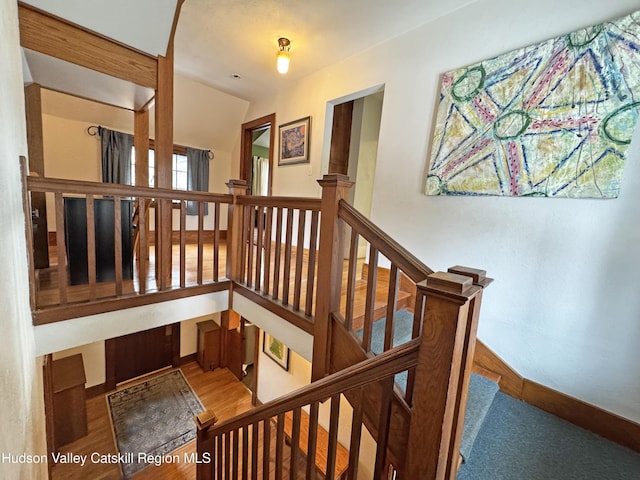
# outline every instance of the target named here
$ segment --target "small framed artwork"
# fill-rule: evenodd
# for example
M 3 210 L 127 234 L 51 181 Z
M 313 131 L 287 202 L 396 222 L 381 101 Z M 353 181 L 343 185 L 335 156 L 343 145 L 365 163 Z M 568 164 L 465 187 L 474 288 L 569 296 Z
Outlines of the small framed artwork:
M 287 372 L 289 368 L 289 348 L 287 347 L 280 341 L 265 332 L 263 334 L 263 352 L 272 359 Z
M 285 124 L 279 126 L 279 134 L 280 142 L 278 166 L 293 164 L 304 163 L 309 163 L 310 118 L 311 117 L 307 117 Z

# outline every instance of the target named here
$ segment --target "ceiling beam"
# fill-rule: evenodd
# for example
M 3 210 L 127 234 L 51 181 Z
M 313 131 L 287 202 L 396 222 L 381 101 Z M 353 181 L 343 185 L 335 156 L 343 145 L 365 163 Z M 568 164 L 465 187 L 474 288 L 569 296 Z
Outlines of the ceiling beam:
M 23 47 L 78 65 L 146 87 L 157 88 L 157 58 L 134 49 L 30 6 L 19 2 L 20 40 Z

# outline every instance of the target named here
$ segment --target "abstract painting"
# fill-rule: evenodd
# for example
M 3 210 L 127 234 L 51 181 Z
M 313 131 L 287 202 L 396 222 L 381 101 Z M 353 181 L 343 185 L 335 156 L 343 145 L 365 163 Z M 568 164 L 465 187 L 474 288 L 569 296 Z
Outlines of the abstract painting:
M 515 51 L 443 75 L 426 186 L 427 195 L 483 195 L 588 198 L 614 198 L 618 196 L 627 151 L 636 123 L 640 106 L 640 11 L 617 20 L 589 27 L 564 36 Z

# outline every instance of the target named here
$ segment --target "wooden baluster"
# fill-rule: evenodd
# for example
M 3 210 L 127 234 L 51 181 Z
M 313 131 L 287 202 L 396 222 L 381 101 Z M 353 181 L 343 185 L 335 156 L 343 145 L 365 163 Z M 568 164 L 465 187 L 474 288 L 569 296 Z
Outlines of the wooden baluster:
M 138 198 L 139 211 L 138 218 L 138 273 L 139 293 L 142 294 L 146 293 L 147 285 L 147 278 L 149 262 L 148 247 L 148 238 L 147 215 L 148 209 L 147 204 L 148 200 L 145 198 Z
M 274 299 L 278 298 L 279 293 L 280 279 L 282 238 L 283 216 L 283 209 L 278 207 L 276 222 L 275 248 L 274 269 L 273 292 L 273 297 Z
M 283 281 L 282 292 L 282 302 L 284 305 L 288 305 L 289 301 L 290 277 L 291 271 L 292 239 L 293 219 L 294 210 L 291 207 L 287 209 L 286 234 L 285 244 L 284 261 Z
M 309 251 L 307 279 L 307 286 L 305 310 L 305 315 L 312 316 L 313 312 L 313 307 L 314 289 L 316 274 L 316 264 L 317 248 L 319 219 L 319 212 L 315 209 L 311 214 L 311 228 L 309 240 Z
M 388 293 L 387 300 L 387 307 L 385 323 L 385 331 L 383 352 L 393 347 L 394 325 L 394 320 L 397 302 L 397 297 L 399 286 L 398 267 L 392 264 L 390 270 Z
M 226 184 L 229 189 L 229 192 L 233 197 L 232 203 L 228 206 L 227 247 L 227 270 L 226 275 L 230 280 L 241 281 L 242 249 L 243 236 L 242 227 L 244 223 L 243 206 L 237 202 L 238 196 L 246 195 L 248 185 L 246 181 L 242 180 L 231 180 Z
M 122 296 L 123 290 L 123 276 L 122 261 L 123 257 L 122 242 L 122 221 L 121 198 L 120 196 L 113 196 L 114 208 L 114 251 L 115 273 L 115 293 L 117 297 Z
M 359 235 L 355 229 L 351 228 L 349 255 L 347 278 L 346 300 L 345 311 L 345 326 L 348 331 L 352 330 L 355 294 L 356 273 L 357 267 L 357 258 Z
M 275 466 L 275 480 L 282 480 L 283 476 L 283 461 L 284 463 L 283 455 L 284 433 L 284 427 L 285 417 L 284 413 L 278 415 L 277 419 L 276 438 Z
M 296 259 L 294 283 L 293 308 L 297 311 L 300 310 L 300 303 L 302 279 L 302 274 L 304 254 L 304 240 L 305 234 L 306 212 L 305 210 L 298 210 L 298 230 L 296 250 Z
M 364 387 L 360 387 L 355 391 L 354 395 L 357 400 L 353 406 L 351 434 L 349 453 L 349 467 L 347 480 L 357 480 L 358 466 L 363 419 L 364 401 Z
M 297 408 L 293 410 L 292 432 L 290 450 L 290 480 L 297 480 L 298 457 L 300 453 L 300 437 L 301 415 L 301 409 Z
M 217 448 L 217 459 L 216 463 L 217 467 L 217 479 L 221 480 L 226 477 L 223 477 L 223 472 L 225 460 L 224 455 L 224 446 L 223 444 L 224 440 L 224 436 L 225 435 L 221 434 L 217 436 L 217 440 L 216 444 Z
M 387 455 L 388 439 L 391 416 L 391 409 L 393 397 L 394 377 L 392 376 L 385 379 L 380 382 L 382 394 L 380 402 L 380 414 L 378 424 L 377 446 L 375 467 L 374 472 L 374 479 L 382 479 L 387 465 Z
M 312 370 L 311 380 L 315 381 L 324 377 L 329 371 L 330 349 L 329 326 L 332 313 L 339 310 L 340 304 L 343 254 L 341 222 L 338 217 L 340 201 L 347 196 L 348 189 L 353 185 L 345 175 L 326 175 L 318 182 L 322 188 L 320 235 L 318 256 L 324 260 L 318 265 L 314 335 Z
M 255 284 L 255 290 L 259 291 L 261 288 L 262 264 L 262 258 L 264 243 L 264 212 L 263 207 L 257 207 L 257 224 L 258 222 L 257 230 L 256 253 Z
M 241 478 L 244 480 L 248 480 L 249 455 L 249 426 L 245 424 L 242 428 L 242 473 Z
M 182 200 L 180 202 L 180 233 L 179 231 L 180 239 L 180 287 L 185 289 L 186 283 L 186 201 Z
M 219 279 L 219 262 L 220 240 L 220 202 L 216 201 L 214 204 L 214 225 L 213 248 L 213 281 L 218 283 Z
M 240 428 L 234 430 L 233 435 L 233 465 L 232 463 L 233 480 L 238 480 L 239 476 L 240 462 L 239 442 Z
M 373 322 L 375 319 L 375 308 L 378 261 L 378 250 L 372 245 L 370 245 L 369 262 L 367 281 L 364 320 L 362 347 L 367 352 L 371 352 L 371 345 Z
M 94 198 L 92 194 L 87 194 L 85 200 L 87 251 L 87 267 L 89 291 L 89 300 L 96 300 L 96 260 L 95 237 L 95 223 Z
M 232 461 L 231 448 L 231 442 L 232 432 L 231 431 L 224 433 L 224 474 L 222 479 L 231 479 L 231 465 Z
M 326 475 L 326 480 L 334 480 L 335 476 L 336 457 L 337 447 L 338 424 L 340 409 L 340 401 L 341 395 L 337 394 L 331 397 L 331 405 L 328 437 Z
M 412 335 L 412 339 L 418 338 L 422 333 L 422 322 L 424 317 L 425 301 L 425 296 L 416 294 L 413 318 Z M 409 405 L 412 405 L 412 401 L 415 382 L 415 368 L 410 368 L 407 373 L 407 384 L 405 392 L 405 399 Z
M 270 459 L 271 437 L 271 418 L 266 418 L 263 422 L 263 464 L 262 468 L 263 472 L 263 480 L 269 480 L 270 476 Z
M 204 242 L 204 220 L 205 202 L 199 200 L 198 205 L 198 234 L 197 257 L 197 284 L 202 286 L 203 280 L 203 276 L 204 260 L 203 256 Z
M 252 446 L 251 469 L 251 480 L 258 480 L 258 465 L 259 443 L 259 423 L 255 421 L 252 425 Z
M 245 212 L 247 219 L 245 230 L 247 233 L 247 240 L 245 243 L 248 250 L 248 255 L 246 267 L 246 283 L 247 287 L 252 287 L 253 269 L 253 260 L 255 244 L 254 240 L 255 226 L 255 219 L 256 207 L 253 205 L 247 205 Z
M 267 207 L 266 210 L 265 229 L 264 236 L 265 237 L 264 244 L 264 274 L 263 293 L 268 294 L 270 289 L 271 262 L 272 230 L 272 225 L 273 207 Z
M 69 275 L 67 271 L 67 267 L 69 263 L 67 256 L 66 242 L 64 228 L 64 198 L 62 198 L 62 193 L 56 192 L 55 196 L 56 210 L 56 246 L 58 258 L 58 290 L 60 293 L 60 305 L 66 304 L 68 300 L 68 295 Z
M 315 402 L 310 405 L 308 438 L 307 445 L 307 459 L 306 480 L 312 480 L 316 478 L 316 460 L 317 440 L 318 424 L 319 402 Z
M 450 454 L 451 438 L 455 434 L 454 415 L 459 404 L 458 393 L 468 321 L 473 299 L 479 295 L 481 288 L 473 285 L 470 278 L 450 273 L 438 272 L 428 276 L 426 281 L 418 284 L 418 295 L 426 296 L 423 322 L 424 326 L 416 372 L 405 472 L 406 478 L 416 478 L 445 479 L 457 461 L 457 454 Z

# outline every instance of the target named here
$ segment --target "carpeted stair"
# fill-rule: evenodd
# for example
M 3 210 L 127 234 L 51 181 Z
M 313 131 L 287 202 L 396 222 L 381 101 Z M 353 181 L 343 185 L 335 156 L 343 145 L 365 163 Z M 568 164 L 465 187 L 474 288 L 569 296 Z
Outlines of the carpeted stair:
M 458 472 L 457 480 L 640 480 L 640 454 L 605 439 L 532 406 L 501 393 L 497 383 L 483 376 L 472 374 L 468 396 L 461 450 L 463 462 Z M 410 340 L 414 315 L 404 309 L 395 313 L 393 347 Z M 382 353 L 385 325 L 385 318 L 372 323 L 372 352 Z M 396 375 L 395 381 L 404 390 L 406 383 L 406 372 Z M 362 338 L 362 330 L 357 330 L 357 334 Z
M 495 396 L 473 443 L 473 451 L 468 454 L 458 472 L 457 480 L 640 480 L 640 454 L 616 444 L 523 402 L 498 392 Z M 468 408 L 466 418 L 471 413 Z

